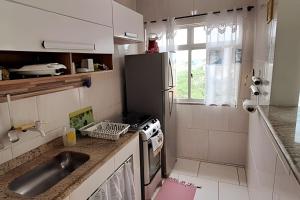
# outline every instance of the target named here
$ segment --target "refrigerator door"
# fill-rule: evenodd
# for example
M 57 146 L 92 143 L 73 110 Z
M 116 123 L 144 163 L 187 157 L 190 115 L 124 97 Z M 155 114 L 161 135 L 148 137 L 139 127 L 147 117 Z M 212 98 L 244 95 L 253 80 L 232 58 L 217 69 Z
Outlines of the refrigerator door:
M 176 105 L 174 99 L 174 89 L 171 89 L 164 92 L 164 97 L 165 101 L 164 105 L 164 130 L 165 142 L 162 157 L 163 174 L 165 178 L 166 177 L 170 174 L 171 170 L 173 169 L 176 162 L 177 152 L 177 144 L 176 139 L 177 141 L 176 124 Z
M 141 55 L 131 55 L 125 57 L 125 65 L 126 87 L 126 96 L 127 112 L 133 112 L 147 114 L 156 117 L 161 121 L 163 117 L 163 112 L 164 108 L 163 101 L 163 84 L 164 86 L 162 75 L 162 54 L 143 54 Z

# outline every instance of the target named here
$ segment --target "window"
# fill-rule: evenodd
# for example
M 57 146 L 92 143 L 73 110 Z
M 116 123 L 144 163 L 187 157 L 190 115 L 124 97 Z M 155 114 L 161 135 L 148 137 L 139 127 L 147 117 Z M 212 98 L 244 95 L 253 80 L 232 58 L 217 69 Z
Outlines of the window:
M 205 98 L 205 85 L 206 79 L 205 81 L 206 74 L 205 70 L 206 62 L 206 31 L 204 26 L 187 26 L 176 30 L 175 43 L 177 49 L 175 58 L 176 62 L 176 80 L 177 96 L 176 94 L 178 100 L 189 101 L 202 102 Z
M 207 25 L 189 25 L 181 26 L 176 30 L 175 39 L 174 39 L 177 50 L 175 56 L 176 78 L 176 97 L 178 102 L 189 102 L 204 103 L 208 105 L 224 105 L 237 106 L 237 101 L 239 88 L 240 74 L 240 69 L 242 61 L 242 43 L 240 27 L 233 23 L 217 23 L 219 24 Z

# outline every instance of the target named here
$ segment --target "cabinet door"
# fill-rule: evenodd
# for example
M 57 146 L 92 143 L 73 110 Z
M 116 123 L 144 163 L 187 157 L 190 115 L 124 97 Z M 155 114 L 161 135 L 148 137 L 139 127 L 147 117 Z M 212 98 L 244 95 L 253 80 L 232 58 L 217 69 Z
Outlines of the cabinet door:
M 113 43 L 113 33 L 112 28 L 105 26 L 99 25 L 84 21 L 47 12 L 34 8 L 6 1 L 1 1 L 0 6 L 0 21 L 1 27 L 0 50 L 34 51 L 47 51 L 66 52 L 70 51 L 77 52 L 102 53 L 108 53 L 110 54 L 114 52 Z M 70 44 L 86 44 L 93 47 L 86 50 L 77 50 L 65 48 L 55 49 L 45 49 L 41 46 L 43 41 L 52 41 Z
M 248 154 L 250 154 L 248 162 L 248 166 L 251 166 L 250 171 L 247 172 L 249 181 L 248 183 L 249 187 L 249 192 L 251 199 L 260 200 L 272 200 L 273 188 L 274 183 L 275 169 L 277 154 L 275 150 L 271 139 L 269 133 L 264 124 L 263 120 L 258 112 L 250 115 L 249 134 L 249 150 Z
M 143 15 L 142 17 L 142 15 L 124 6 L 116 2 L 113 2 L 113 14 L 114 32 L 114 36 L 119 37 L 131 39 L 139 41 L 144 41 Z
M 106 181 L 111 174 L 113 174 L 115 166 L 114 161 L 114 157 L 112 157 L 112 158 L 105 162 L 105 164 L 98 169 L 97 170 L 97 171 L 86 180 L 76 189 L 70 194 L 69 199 L 70 200 L 84 200 L 90 197 L 91 193 L 92 195 L 94 191 L 96 191 L 99 186 Z
M 300 187 L 289 167 L 290 166 L 287 166 L 285 162 L 284 163 L 279 155 L 278 157 L 276 167 L 276 173 L 275 178 L 274 191 L 273 200 L 299 200 L 300 198 Z
M 140 189 L 141 184 L 140 163 L 140 157 L 139 150 L 140 152 L 139 145 L 139 138 L 138 133 L 135 138 L 128 144 L 119 151 L 115 156 L 115 167 L 117 168 L 123 163 L 131 156 L 133 156 L 133 168 L 134 174 L 135 192 L 136 198 L 134 199 L 141 199 L 141 187 Z
M 13 0 L 16 2 L 22 3 L 22 4 L 38 8 L 68 16 L 100 24 L 112 27 L 112 5 L 111 0 L 55 0 Z

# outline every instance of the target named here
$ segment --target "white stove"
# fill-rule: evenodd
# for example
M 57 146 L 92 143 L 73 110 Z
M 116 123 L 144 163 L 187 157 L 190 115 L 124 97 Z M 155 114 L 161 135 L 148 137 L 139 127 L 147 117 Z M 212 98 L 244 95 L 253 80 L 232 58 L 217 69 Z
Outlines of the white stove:
M 152 144 L 152 139 L 158 137 L 158 135 L 162 133 L 161 130 L 161 125 L 159 119 L 152 118 L 139 127 L 140 139 L 141 155 L 141 159 L 142 179 L 143 186 L 142 189 L 142 194 L 143 200 L 149 200 L 156 189 L 160 185 L 162 181 L 161 172 L 161 150 L 157 153 L 153 152 L 155 151 Z
M 154 135 L 161 129 L 161 125 L 158 119 L 152 119 L 150 120 L 141 126 L 139 132 L 140 130 L 141 137 L 143 141 L 147 141 L 148 140 Z

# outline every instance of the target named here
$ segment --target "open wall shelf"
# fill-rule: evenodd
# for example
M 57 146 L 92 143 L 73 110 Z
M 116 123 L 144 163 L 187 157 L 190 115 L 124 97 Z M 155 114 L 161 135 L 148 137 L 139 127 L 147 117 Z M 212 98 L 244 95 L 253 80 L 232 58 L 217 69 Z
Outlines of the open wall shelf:
M 93 74 L 109 72 L 113 70 L 112 55 L 110 54 L 96 54 L 74 53 L 64 53 L 42 52 L 29 52 L 7 51 L 0 51 L 0 66 L 6 69 L 19 68 L 25 65 L 55 63 L 59 63 L 65 65 L 67 68 L 65 74 L 58 76 L 51 76 L 18 78 L 15 76 L 11 76 L 12 80 L 4 80 L 0 81 L 0 103 L 6 101 L 6 95 L 10 94 L 13 100 L 46 94 L 70 89 L 85 86 L 90 86 L 91 82 L 91 75 Z M 83 73 L 71 74 L 71 67 L 73 62 L 76 67 L 81 65 L 81 59 L 93 59 L 94 63 L 105 64 L 108 68 L 108 70 L 97 71 L 93 72 Z

